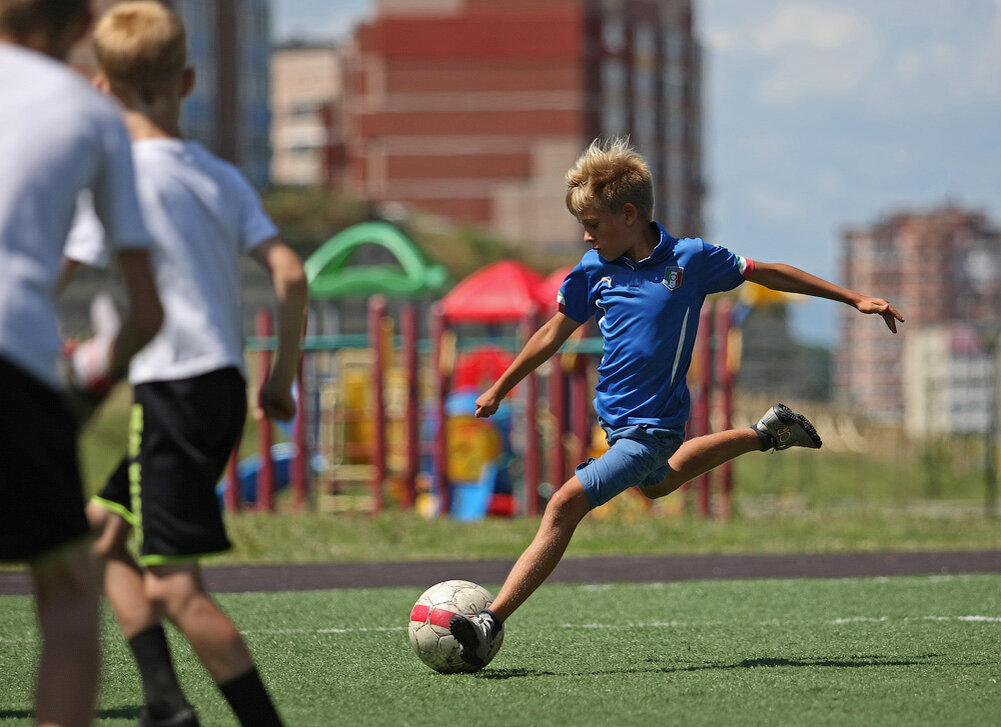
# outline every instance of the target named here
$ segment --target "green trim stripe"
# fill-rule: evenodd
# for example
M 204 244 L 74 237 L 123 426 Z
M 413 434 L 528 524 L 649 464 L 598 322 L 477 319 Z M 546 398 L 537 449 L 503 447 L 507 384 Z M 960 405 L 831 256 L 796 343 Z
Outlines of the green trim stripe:
M 131 501 L 132 521 L 136 536 L 136 547 L 141 551 L 143 540 L 141 484 L 141 465 L 138 460 L 141 448 L 143 428 L 143 408 L 142 404 L 134 403 L 130 411 L 128 445 L 128 455 L 130 462 L 128 469 L 129 488 Z
M 98 495 L 93 495 L 90 501 L 116 514 L 121 517 L 127 522 L 135 528 L 136 519 L 131 511 L 126 507 L 116 502 L 103 498 Z
M 144 567 L 152 566 L 196 563 L 202 558 L 211 555 L 223 553 L 230 549 L 228 548 L 205 553 L 176 555 L 151 555 L 141 556 L 138 560 L 139 564 Z

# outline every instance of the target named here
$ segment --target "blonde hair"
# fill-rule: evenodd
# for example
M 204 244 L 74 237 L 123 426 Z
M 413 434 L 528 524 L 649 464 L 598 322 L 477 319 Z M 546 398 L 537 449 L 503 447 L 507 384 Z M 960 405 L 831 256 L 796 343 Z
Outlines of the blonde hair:
M 566 204 L 570 212 L 577 218 L 585 207 L 592 205 L 603 212 L 615 212 L 620 210 L 625 203 L 632 203 L 643 220 L 652 220 L 654 204 L 652 178 L 647 162 L 630 144 L 628 138 L 616 137 L 603 142 L 599 139 L 594 140 L 566 174 Z
M 143 103 L 150 104 L 181 78 L 187 65 L 186 31 L 180 18 L 175 12 L 155 0 L 137 0 L 113 6 L 97 23 L 93 38 L 95 54 L 102 71 L 107 76 L 113 92 L 120 97 L 124 94 L 134 93 Z
M 88 0 L 0 0 L 0 32 L 8 34 L 16 40 L 24 40 L 32 33 L 40 30 L 50 35 L 57 35 L 86 15 L 89 5 Z

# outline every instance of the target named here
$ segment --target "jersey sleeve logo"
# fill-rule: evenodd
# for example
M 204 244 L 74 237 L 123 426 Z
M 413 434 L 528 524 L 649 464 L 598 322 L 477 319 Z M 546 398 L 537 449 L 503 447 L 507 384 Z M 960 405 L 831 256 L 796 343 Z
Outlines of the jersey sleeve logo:
M 680 288 L 682 284 L 684 269 L 684 267 L 669 266 L 665 268 L 662 284 L 668 289 L 674 291 Z

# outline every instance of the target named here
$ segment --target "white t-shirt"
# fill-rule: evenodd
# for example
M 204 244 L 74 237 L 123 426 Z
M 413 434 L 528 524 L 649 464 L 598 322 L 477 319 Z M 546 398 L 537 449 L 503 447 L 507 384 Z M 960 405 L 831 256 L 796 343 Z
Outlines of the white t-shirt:
M 149 246 L 149 239 L 138 208 L 127 133 L 114 106 L 66 66 L 36 52 L 6 43 L 0 43 L 0 356 L 54 388 L 60 388 L 56 364 L 60 346 L 53 290 L 78 196 L 83 189 L 92 189 L 94 206 L 108 233 L 108 243 L 113 249 Z
M 277 235 L 277 229 L 262 208 L 256 192 L 235 167 L 209 153 L 197 142 L 174 139 L 145 139 L 132 143 L 140 205 L 153 239 L 151 259 L 164 313 L 163 325 L 155 338 L 132 359 L 128 376 L 131 384 L 189 378 L 230 366 L 244 369 L 238 256 Z M 83 202 L 66 249 L 67 257 L 92 265 L 106 265 L 107 251 L 100 223 Z

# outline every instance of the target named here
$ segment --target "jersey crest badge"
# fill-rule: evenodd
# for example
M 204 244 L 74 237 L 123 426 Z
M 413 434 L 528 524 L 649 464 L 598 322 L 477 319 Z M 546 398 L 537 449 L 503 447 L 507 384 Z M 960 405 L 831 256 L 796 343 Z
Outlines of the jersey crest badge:
M 665 268 L 664 277 L 662 283 L 665 287 L 672 291 L 674 291 L 681 287 L 683 277 L 684 267 L 669 266 Z

